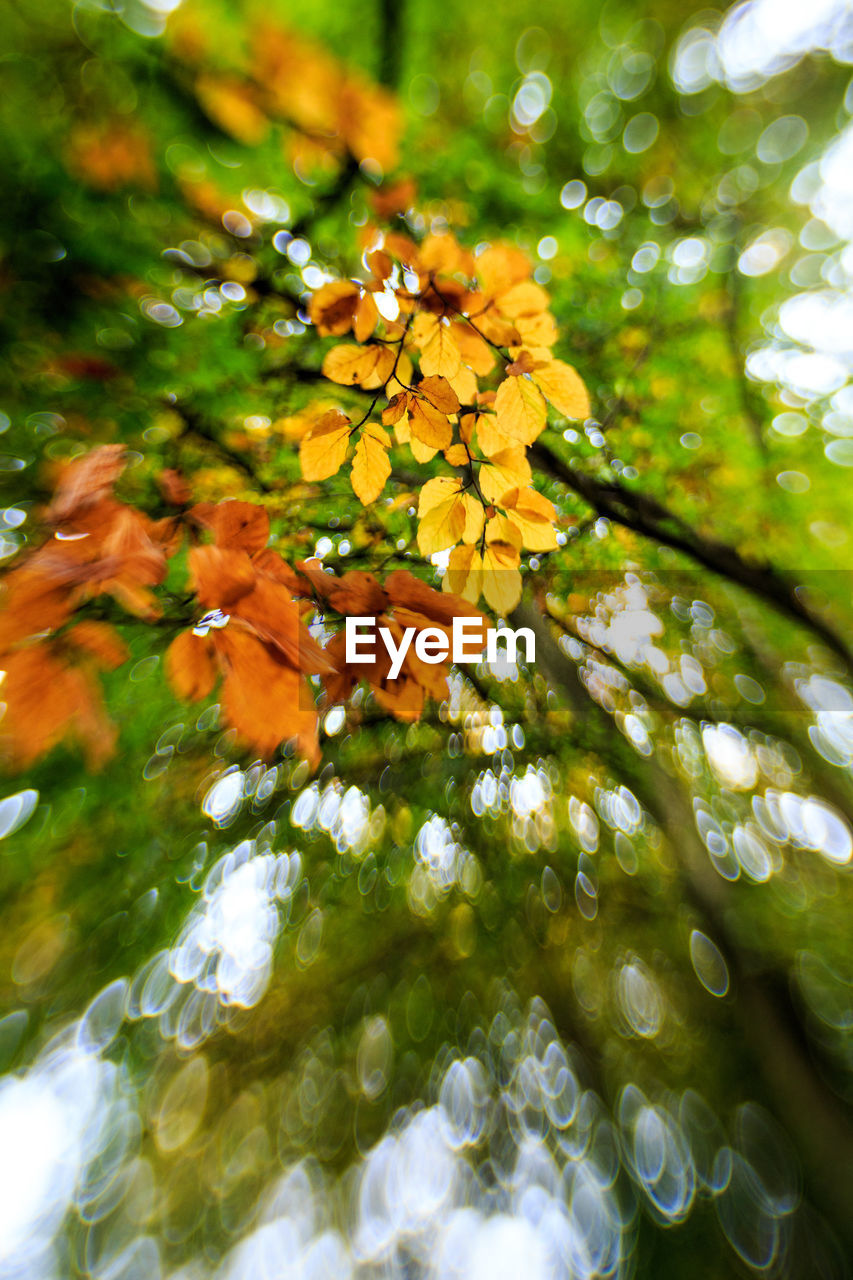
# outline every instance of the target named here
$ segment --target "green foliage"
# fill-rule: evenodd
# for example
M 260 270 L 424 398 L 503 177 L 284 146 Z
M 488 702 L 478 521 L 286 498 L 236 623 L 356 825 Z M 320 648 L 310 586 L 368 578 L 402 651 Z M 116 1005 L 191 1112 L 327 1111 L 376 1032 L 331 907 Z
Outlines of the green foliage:
M 580 424 L 555 413 L 529 453 L 536 490 L 555 505 L 558 550 L 519 553 L 525 595 L 510 621 L 536 631 L 536 663 L 514 669 L 465 666 L 411 724 L 395 720 L 366 684 L 335 709 L 309 674 L 320 717 L 321 759 L 310 764 L 289 741 L 263 762 L 235 733 L 218 690 L 194 704 L 178 701 L 165 676 L 168 646 L 198 621 L 186 540 L 164 567 L 156 616 L 135 616 L 108 594 L 84 601 L 79 615 L 120 631 L 129 659 L 95 678 L 118 734 L 116 752 L 96 771 L 69 740 L 6 779 L 3 828 L 0 1065 L 19 1080 L 45 1081 L 46 1045 L 116 979 L 130 980 L 126 1015 L 92 1061 L 116 1063 L 140 1145 L 114 1165 L 127 1187 L 113 1206 L 76 1188 L 30 1234 L 55 1240 L 59 1274 L 105 1276 L 109 1257 L 150 1236 L 161 1259 L 138 1274 L 207 1274 L 243 1239 L 250 1276 L 257 1207 L 284 1169 L 306 1158 L 323 1170 L 311 1193 L 351 1242 L 365 1214 L 350 1195 L 373 1144 L 433 1113 L 451 1062 L 479 1059 L 492 1129 L 454 1158 L 479 1170 L 478 1211 L 523 1216 L 507 1188 L 523 1131 L 568 1171 L 552 1199 L 568 1214 L 578 1169 L 596 1172 L 615 1254 L 590 1274 L 718 1277 L 746 1265 L 780 1276 L 842 1276 L 851 1234 L 844 1193 L 851 1166 L 850 901 L 849 574 L 842 568 L 852 504 L 847 474 L 817 444 L 827 400 L 747 376 L 744 360 L 776 325 L 807 211 L 790 199 L 791 182 L 838 134 L 848 72 L 832 58 L 807 58 L 742 95 L 713 80 L 697 94 L 679 94 L 670 75 L 679 36 L 699 15 L 678 4 L 544 4 L 528 19 L 506 0 L 462 6 L 190 3 L 165 18 L 135 0 L 120 14 L 55 1 L 3 13 L 0 163 L 10 176 L 0 214 L 3 553 L 12 572 L 53 532 L 47 512 L 64 463 L 115 442 L 129 453 L 116 497 L 152 522 L 174 517 L 162 473 L 178 470 L 197 504 L 235 499 L 268 511 L 272 545 L 290 566 L 317 553 L 335 575 L 405 569 L 440 590 L 440 568 L 416 548 L 418 492 L 450 464 L 417 462 L 395 442 L 384 496 L 363 507 L 344 474 L 306 482 L 298 447 L 321 404 L 361 417 L 365 393 L 322 379 L 329 342 L 308 320 L 312 296 L 328 279 L 362 278 L 370 229 L 422 239 L 451 228 L 467 253 L 498 241 L 524 250 L 549 294 L 559 336 L 553 355 L 580 370 L 595 416 Z M 587 1108 L 559 1124 L 532 1082 L 549 1042 Z M 394 1245 L 393 1274 L 415 1274 L 448 1222 L 450 1197 Z M 684 1196 L 638 1172 L 636 1090 L 673 1139 L 647 1138 Z M 803 117 L 809 141 L 778 164 L 756 159 L 756 138 L 780 116 Z M 790 259 L 758 276 L 737 269 L 743 250 L 770 228 L 791 235 Z M 278 47 L 260 26 L 304 40 L 278 79 L 260 74 Z M 85 1133 L 118 1131 L 102 1077 Z M 658 127 L 648 148 L 627 150 L 623 129 L 642 112 Z M 344 612 L 298 592 L 326 641 Z M 510 114 L 523 86 L 551 97 L 528 124 Z M 694 1095 L 704 1098 L 717 1174 L 704 1167 Z M 206 910 L 209 962 L 179 950 Z M 437 1149 L 413 1141 L 414 1161 L 441 1171 Z M 786 435 L 773 421 L 793 411 L 810 429 Z M 640 89 L 616 92 L 630 55 Z M 344 83 L 353 97 L 314 126 Z M 480 1220 L 469 1233 L 495 1261 Z M 23 1243 L 14 1258 L 45 1276 Z M 730 1185 L 719 1170 L 737 1154 Z

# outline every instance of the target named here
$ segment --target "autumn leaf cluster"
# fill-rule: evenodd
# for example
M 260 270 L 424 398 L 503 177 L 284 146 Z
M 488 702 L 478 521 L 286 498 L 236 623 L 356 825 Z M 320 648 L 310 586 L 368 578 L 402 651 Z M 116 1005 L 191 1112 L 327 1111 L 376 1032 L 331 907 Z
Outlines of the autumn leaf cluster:
M 326 351 L 321 370 L 330 382 L 362 392 L 370 400 L 360 417 L 342 407 L 327 407 L 310 426 L 299 445 L 303 478 L 317 483 L 333 477 L 349 462 L 352 489 L 364 506 L 379 499 L 392 472 L 391 447 L 406 447 L 420 466 L 442 457 L 448 473 L 427 478 L 419 494 L 417 544 L 423 556 L 449 552 L 444 588 L 475 603 L 481 596 L 493 610 L 506 614 L 521 597 L 521 552 L 546 552 L 557 548 L 554 505 L 533 487 L 527 451 L 547 425 L 549 408 L 566 418 L 583 419 L 590 413 L 585 387 L 575 368 L 552 355 L 558 332 L 545 289 L 531 277 L 530 260 L 514 246 L 491 245 L 472 255 L 448 232 L 429 234 L 419 243 L 395 230 L 368 229 L 361 276 L 330 280 L 312 294 L 309 314 L 320 336 L 342 339 Z
M 447 697 L 447 664 L 426 665 L 410 650 L 398 678 L 391 679 L 388 661 L 354 665 L 346 661 L 343 621 L 347 615 L 372 616 L 399 640 L 404 628 L 438 628 L 449 636 L 455 616 L 485 618 L 466 601 L 438 592 L 405 571 L 391 572 L 383 585 L 371 574 L 352 570 L 338 579 L 314 559 L 290 565 L 270 544 L 270 519 L 263 505 L 235 500 L 190 504 L 190 488 L 180 473 L 165 470 L 159 478 L 161 493 L 175 513 L 157 520 L 116 497 L 114 487 L 126 465 L 122 446 L 108 443 L 66 465 L 43 517 L 47 535 L 41 545 L 24 554 L 4 575 L 0 613 L 0 668 L 4 673 L 0 744 L 5 760 L 14 767 L 27 767 L 64 739 L 77 740 L 92 767 L 100 766 L 114 750 L 116 733 L 106 714 L 97 672 L 124 664 L 130 653 L 115 623 L 102 617 L 105 597 L 156 635 L 174 633 L 165 654 L 166 675 L 177 697 L 193 702 L 210 696 L 220 683 L 222 719 L 250 749 L 267 758 L 287 742 L 315 767 L 319 761 L 317 691 L 307 677 L 321 677 L 323 707 L 346 702 L 363 679 L 383 709 L 400 720 L 417 720 L 427 697 Z M 176 595 L 165 587 L 169 560 L 185 549 L 190 606 L 175 610 Z M 321 625 L 325 646 L 312 636 L 306 624 L 312 620 Z

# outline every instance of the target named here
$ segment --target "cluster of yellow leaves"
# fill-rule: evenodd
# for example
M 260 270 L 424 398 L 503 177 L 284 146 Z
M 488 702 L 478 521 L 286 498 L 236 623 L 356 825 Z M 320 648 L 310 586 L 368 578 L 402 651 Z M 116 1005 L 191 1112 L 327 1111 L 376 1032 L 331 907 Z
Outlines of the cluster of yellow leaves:
M 211 73 L 200 70 L 194 77 L 194 91 L 203 110 L 219 127 L 245 145 L 254 146 L 264 141 L 274 121 L 290 127 L 285 139 L 287 157 L 300 175 L 307 176 L 313 171 L 336 168 L 349 157 L 376 165 L 384 172 L 396 167 L 401 120 L 397 99 L 392 94 L 338 61 L 320 46 L 264 20 L 252 32 L 248 59 L 236 62 L 228 72 Z M 171 24 L 172 47 L 184 62 L 204 66 L 207 57 L 203 35 L 191 31 L 195 17 L 189 5 Z
M 421 489 L 418 511 L 418 545 L 423 555 L 451 552 L 444 588 L 475 603 L 480 597 L 502 614 L 513 608 L 521 594 L 521 551 L 542 552 L 557 548 L 554 505 L 534 489 L 527 451 L 548 424 L 548 406 L 564 417 L 583 420 L 591 412 L 586 389 L 575 368 L 552 355 L 558 333 L 545 289 L 532 278 L 529 259 L 516 247 L 492 244 L 474 256 L 449 233 L 429 234 L 418 244 L 400 233 L 369 230 L 362 277 L 328 282 L 311 296 L 310 317 L 321 337 L 353 337 L 328 349 L 322 373 L 332 382 L 373 394 L 368 410 L 356 422 L 340 408 L 327 407 L 301 438 L 300 457 L 304 479 L 318 482 L 337 474 L 353 451 L 351 476 L 354 492 L 365 505 L 378 499 L 391 472 L 389 427 L 398 445 L 408 445 L 417 463 L 428 463 L 440 453 L 454 474 L 430 479 Z M 382 426 L 370 418 L 383 399 Z

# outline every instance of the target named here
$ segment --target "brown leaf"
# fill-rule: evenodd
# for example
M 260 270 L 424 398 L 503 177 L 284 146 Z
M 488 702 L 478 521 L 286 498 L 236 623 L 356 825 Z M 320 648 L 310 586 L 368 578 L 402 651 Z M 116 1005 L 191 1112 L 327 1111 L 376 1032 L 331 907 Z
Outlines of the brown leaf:
M 387 605 L 387 597 L 374 575 L 364 571 L 352 570 L 338 578 L 323 571 L 318 560 L 297 562 L 297 569 L 308 578 L 317 596 L 328 603 L 337 612 L 355 616 L 381 613 Z
M 99 447 L 76 459 L 67 465 L 56 488 L 55 496 L 46 514 L 48 519 L 55 523 L 61 523 L 111 493 L 115 481 L 124 469 L 124 447 L 119 444 L 108 444 Z
M 435 590 L 406 570 L 396 570 L 389 575 L 385 584 L 386 593 L 395 606 L 405 607 L 420 612 L 432 621 L 443 624 L 451 624 L 454 617 L 479 618 L 487 626 L 486 617 L 468 601 L 459 596 Z
M 350 280 L 334 280 L 322 285 L 312 296 L 309 306 L 309 316 L 321 336 L 341 336 L 351 329 L 354 315 L 359 296 L 359 287 Z
M 157 484 L 164 501 L 174 506 L 182 507 L 190 503 L 192 495 L 190 487 L 187 481 L 180 471 L 170 468 L 166 468 L 157 477 Z
M 215 544 L 219 547 L 245 551 L 250 553 L 262 551 L 269 539 L 269 517 L 264 507 L 258 504 L 234 500 L 225 500 L 217 504 L 204 503 L 198 504 L 190 510 L 189 516 L 213 533 Z

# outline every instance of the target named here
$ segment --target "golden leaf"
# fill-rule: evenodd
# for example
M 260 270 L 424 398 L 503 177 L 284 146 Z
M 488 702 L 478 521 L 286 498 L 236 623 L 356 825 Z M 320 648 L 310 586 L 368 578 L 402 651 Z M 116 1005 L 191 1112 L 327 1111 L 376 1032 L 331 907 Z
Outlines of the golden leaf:
M 461 365 L 461 357 L 450 326 L 435 316 L 422 312 L 415 319 L 411 332 L 414 342 L 421 350 L 420 365 L 422 374 L 428 376 L 435 375 L 451 379 L 458 373 Z
M 388 348 L 374 344 L 363 348 L 353 344 L 341 344 L 328 351 L 324 359 L 322 369 L 323 374 L 332 381 L 344 385 L 359 385 L 368 389 L 373 389 L 383 385 L 390 375 L 394 362 L 394 352 Z
M 535 315 L 547 309 L 550 301 L 547 292 L 540 286 L 529 279 L 515 285 L 499 297 L 497 304 L 502 314 L 511 319 L 523 316 Z
M 459 399 L 453 389 L 444 377 L 436 376 L 431 376 L 422 379 L 417 389 L 421 396 L 425 397 L 432 405 L 442 413 L 446 415 L 457 413 L 460 407 Z
M 518 604 L 521 596 L 522 582 L 518 567 L 519 559 L 517 550 L 509 543 L 498 541 L 487 543 L 483 556 L 483 582 L 482 593 L 487 602 L 496 612 L 505 616 Z
M 507 291 L 512 285 L 529 277 L 531 272 L 531 264 L 522 250 L 510 245 L 497 244 L 490 246 L 475 259 L 476 274 L 484 294 L 488 297 L 494 297 Z
M 458 443 L 451 446 L 444 451 L 445 460 L 452 466 L 465 466 L 469 461 L 469 454 L 468 450 L 464 444 Z
M 466 524 L 466 508 L 458 494 L 429 508 L 425 515 L 419 521 L 417 539 L 419 548 L 424 556 L 443 551 L 458 543 Z
M 477 442 L 482 453 L 489 457 L 509 449 L 518 449 L 518 442 L 502 432 L 498 428 L 497 420 L 494 414 L 479 414 L 476 418 L 476 430 Z
M 474 373 L 480 376 L 488 375 L 494 367 L 496 357 L 494 352 L 483 338 L 468 324 L 464 320 L 453 323 L 452 329 L 454 340 L 460 352 L 461 359 Z
M 448 447 L 452 440 L 452 428 L 446 416 L 434 407 L 429 401 L 412 397 L 410 401 L 409 414 L 409 427 L 411 435 L 425 445 L 435 449 L 443 449 Z
M 372 293 L 366 291 L 361 294 L 356 306 L 353 321 L 353 333 L 359 343 L 365 343 L 373 333 L 379 320 L 379 312 Z
M 509 376 L 498 387 L 495 403 L 498 430 L 513 440 L 525 445 L 532 444 L 546 425 L 547 411 L 545 402 L 540 392 L 527 378 Z
M 333 280 L 321 286 L 312 296 L 309 307 L 310 318 L 321 336 L 339 336 L 349 331 L 352 326 L 354 313 L 359 297 L 358 287 L 350 280 Z
M 523 546 L 532 551 L 545 551 L 557 549 L 558 544 L 553 523 L 556 518 L 556 511 L 552 503 L 545 497 L 531 487 L 513 490 L 505 494 L 502 503 L 508 518 L 518 529 L 521 535 Z
M 322 415 L 303 438 L 300 445 L 300 461 L 303 477 L 310 481 L 318 481 L 331 477 L 337 473 L 345 460 L 350 436 L 350 419 L 338 409 L 333 409 Z
M 521 342 L 530 347 L 551 347 L 558 340 L 559 334 L 553 315 L 547 310 L 533 315 L 516 317 L 515 323 Z
M 421 519 L 434 507 L 443 502 L 455 497 L 461 493 L 461 482 L 458 478 L 441 476 L 428 480 L 421 489 L 418 507 L 418 515 Z
M 483 573 L 481 557 L 475 546 L 461 544 L 451 551 L 446 571 L 442 583 L 443 590 L 455 594 L 472 603 L 476 603 L 482 591 Z
M 530 483 L 532 476 L 531 469 L 523 449 L 515 447 L 500 450 L 491 455 L 489 463 L 481 466 L 478 476 L 478 482 L 482 493 L 488 501 L 500 505 L 500 500 L 509 490 L 526 486 Z
M 465 513 L 465 524 L 462 534 L 462 538 L 465 543 L 472 544 L 477 542 L 482 534 L 485 517 L 482 503 L 470 493 L 464 493 L 462 497 Z
M 537 366 L 531 376 L 547 399 L 559 413 L 574 419 L 585 419 L 590 416 L 590 404 L 587 391 L 580 377 L 572 366 L 560 360 L 551 360 L 546 364 Z
M 367 506 L 378 498 L 391 471 L 391 466 L 387 451 L 391 443 L 389 436 L 381 427 L 375 424 L 367 424 L 362 430 L 355 452 L 352 466 L 351 481 L 353 490 L 363 505 Z

